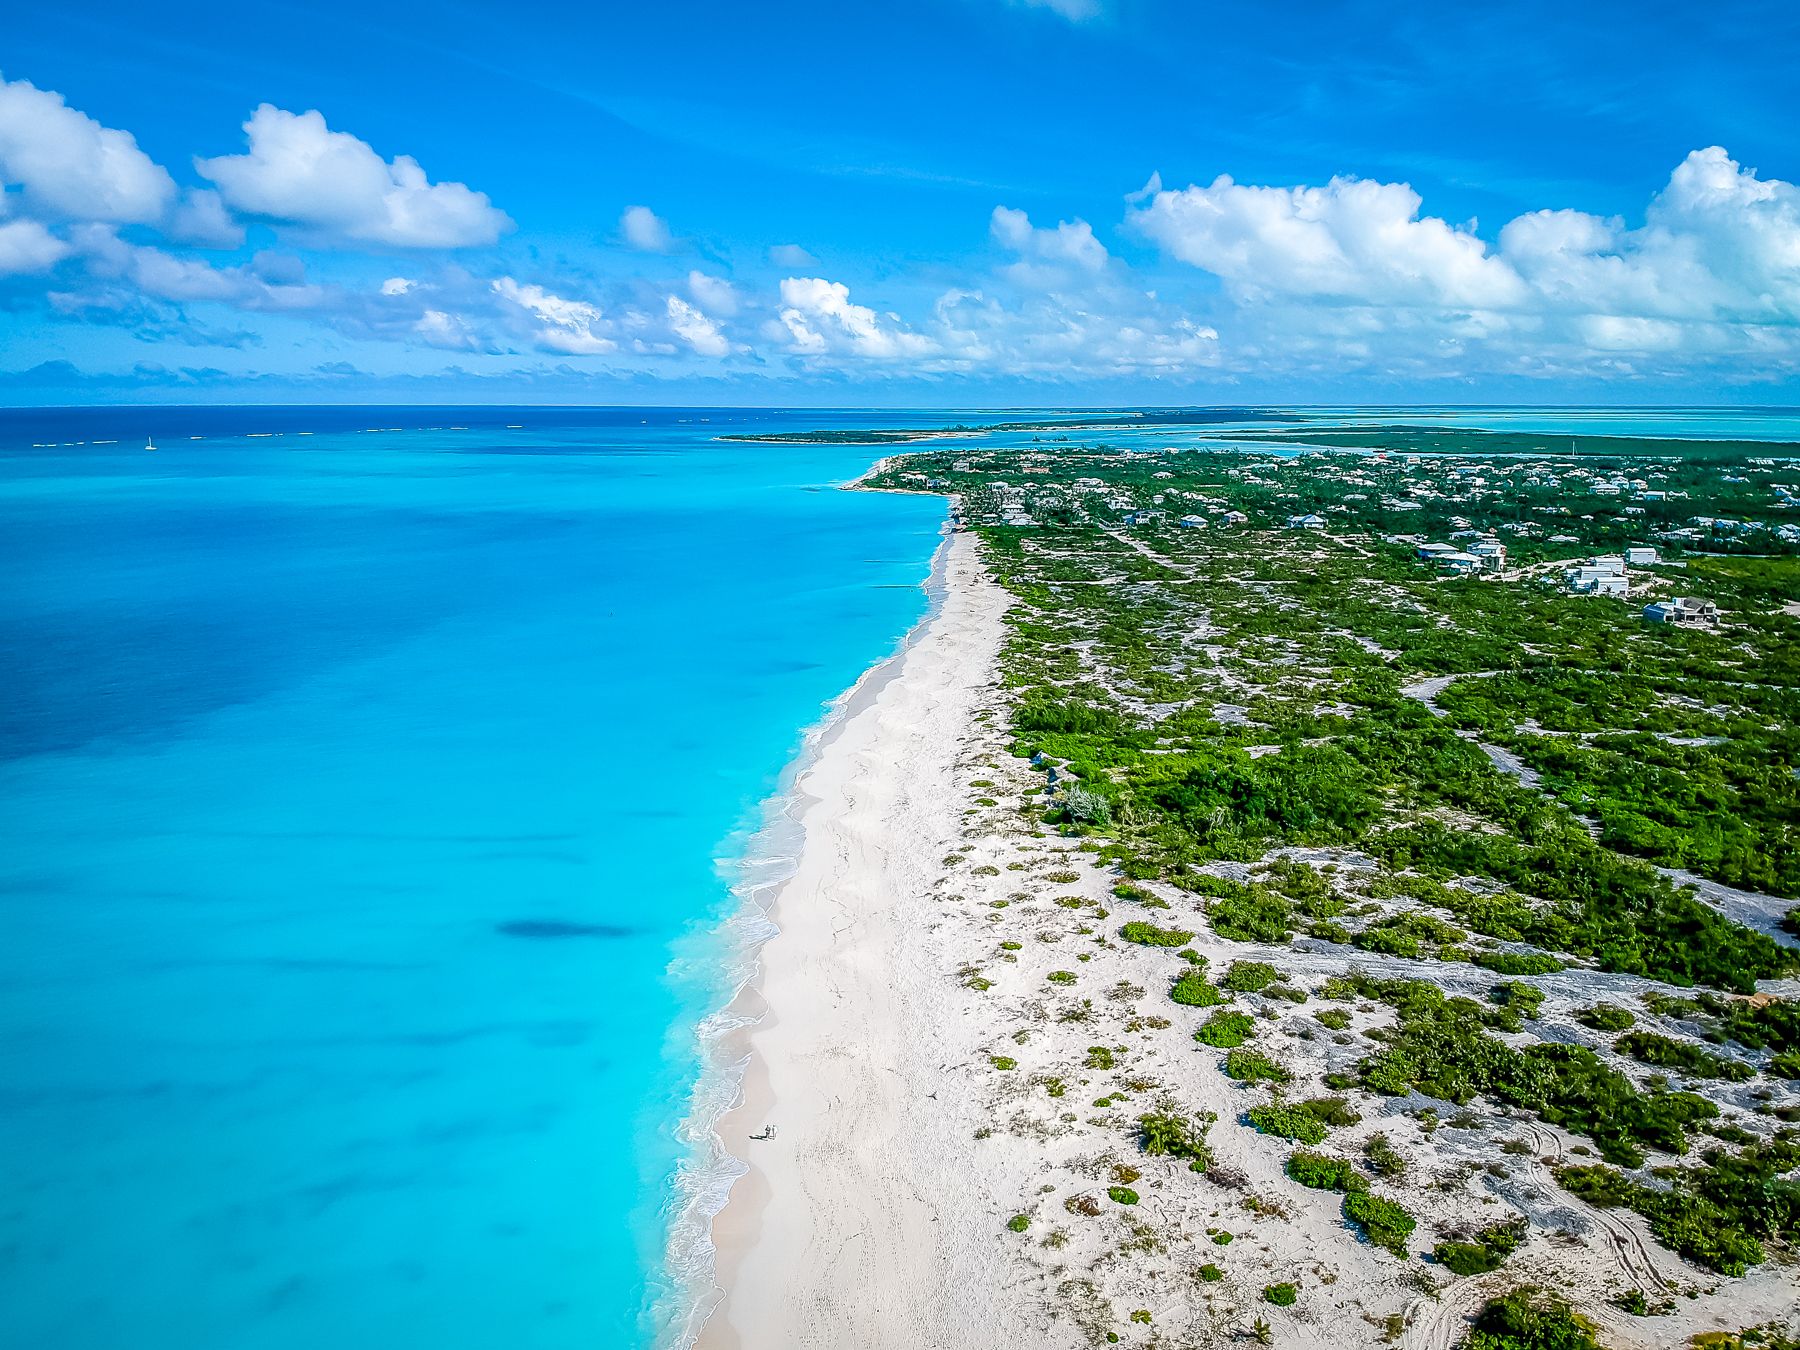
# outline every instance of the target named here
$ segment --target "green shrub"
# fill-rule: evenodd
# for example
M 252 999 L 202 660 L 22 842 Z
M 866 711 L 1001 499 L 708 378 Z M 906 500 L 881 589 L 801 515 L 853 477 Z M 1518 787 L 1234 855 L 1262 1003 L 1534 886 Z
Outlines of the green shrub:
M 1325 1009 L 1314 1014 L 1317 1021 L 1322 1025 L 1330 1029 L 1341 1031 L 1347 1029 L 1351 1022 L 1351 1015 L 1347 1010 L 1339 1009 Z
M 1216 1264 L 1208 1263 L 1201 1266 L 1198 1272 L 1201 1282 L 1210 1283 L 1218 1282 L 1223 1279 L 1223 1272 Z
M 1280 974 L 1274 966 L 1266 963 L 1240 960 L 1233 962 L 1220 982 L 1222 987 L 1237 992 L 1259 992 L 1280 979 Z
M 1745 1082 L 1755 1076 L 1756 1070 L 1746 1063 L 1710 1053 L 1696 1045 L 1645 1031 L 1632 1031 L 1615 1040 L 1616 1050 L 1649 1064 L 1674 1070 L 1685 1075 Z
M 1403 1156 L 1395 1149 L 1384 1133 L 1375 1133 L 1364 1144 L 1364 1160 L 1375 1175 L 1392 1180 L 1404 1176 L 1407 1169 Z
M 1115 1058 L 1114 1053 L 1110 1047 L 1102 1046 L 1090 1046 L 1088 1050 L 1085 1062 L 1085 1067 L 1098 1070 L 1108 1070 L 1114 1067 Z
M 1371 1242 L 1404 1259 L 1407 1255 L 1406 1242 L 1416 1227 L 1416 1222 L 1399 1204 L 1365 1192 L 1353 1192 L 1346 1196 L 1343 1206 L 1344 1216 L 1361 1230 Z
M 1511 1220 L 1484 1228 L 1466 1240 L 1448 1240 L 1439 1242 L 1433 1249 L 1433 1258 L 1455 1274 L 1466 1276 L 1495 1270 L 1523 1243 L 1528 1231 L 1527 1221 L 1520 1216 Z
M 1228 1049 L 1240 1046 L 1253 1035 L 1255 1019 L 1247 1013 L 1221 1010 L 1213 1013 L 1194 1036 L 1198 1042 L 1217 1048 Z
M 1076 981 L 1078 976 L 1073 972 L 1062 970 L 1057 970 L 1048 973 L 1046 977 L 1048 982 L 1059 985 L 1073 985 Z
M 1190 931 L 1165 929 L 1144 921 L 1131 921 L 1122 926 L 1120 934 L 1126 941 L 1141 945 L 1171 948 L 1181 948 L 1192 941 L 1194 934 Z
M 1528 1018 L 1536 1018 L 1540 1012 L 1544 997 L 1543 992 L 1534 986 L 1518 981 L 1506 981 L 1494 987 L 1489 994 L 1490 1000 L 1506 1008 L 1513 1010 Z
M 1547 1291 L 1523 1287 L 1488 1302 L 1477 1316 L 1472 1333 L 1464 1343 L 1464 1350 L 1600 1350 L 1595 1323 L 1575 1313 L 1563 1298 Z
M 1263 1081 L 1281 1083 L 1289 1081 L 1291 1075 L 1287 1069 L 1259 1050 L 1239 1048 L 1231 1051 L 1226 1058 L 1225 1071 L 1228 1076 L 1238 1081 L 1251 1083 Z
M 1022 1213 L 1014 1216 L 1007 1223 L 1006 1227 L 1014 1233 L 1024 1233 L 1030 1225 L 1030 1217 Z
M 1210 983 L 1195 969 L 1181 974 L 1173 983 L 1170 989 L 1170 998 L 1178 1004 L 1195 1007 L 1212 1007 L 1221 1005 L 1228 1001 L 1227 995 Z
M 1108 1195 L 1116 1203 L 1122 1206 L 1132 1206 L 1139 1203 L 1139 1196 L 1137 1192 L 1125 1186 L 1113 1186 L 1108 1189 Z
M 1476 965 L 1500 974 L 1511 976 L 1532 976 L 1559 972 L 1565 968 L 1564 963 L 1554 957 L 1540 953 L 1519 953 L 1483 950 L 1475 953 L 1470 959 Z
M 1263 1298 L 1272 1305 L 1283 1307 L 1291 1306 L 1297 1301 L 1298 1289 L 1294 1283 L 1280 1283 L 1266 1286 L 1263 1291 Z
M 1328 1127 L 1345 1127 L 1359 1123 L 1363 1117 L 1350 1104 L 1347 1098 L 1339 1096 L 1328 1096 L 1306 1100 L 1298 1104 L 1298 1109 L 1305 1111 Z
M 1312 1115 L 1302 1109 L 1276 1102 L 1251 1109 L 1247 1114 L 1248 1121 L 1261 1132 L 1309 1145 L 1322 1142 L 1328 1133 L 1327 1128 Z
M 1213 901 L 1208 906 L 1208 916 L 1215 932 L 1232 940 L 1279 945 L 1288 943 L 1292 932 L 1292 911 L 1284 899 L 1260 887 L 1250 887 L 1232 898 Z
M 1309 1188 L 1344 1192 L 1367 1189 L 1367 1183 L 1351 1163 L 1346 1159 L 1299 1149 L 1287 1159 L 1285 1170 L 1292 1179 Z
M 1635 1024 L 1636 1018 L 1630 1011 L 1612 1004 L 1602 1002 L 1579 1010 L 1575 1014 L 1576 1020 L 1587 1027 L 1604 1032 L 1616 1032 L 1626 1030 Z
M 1206 1140 L 1212 1117 L 1198 1122 L 1186 1117 L 1167 1113 L 1151 1113 L 1139 1117 L 1140 1145 L 1147 1155 L 1188 1159 L 1191 1171 L 1204 1172 L 1211 1162 L 1212 1156 Z

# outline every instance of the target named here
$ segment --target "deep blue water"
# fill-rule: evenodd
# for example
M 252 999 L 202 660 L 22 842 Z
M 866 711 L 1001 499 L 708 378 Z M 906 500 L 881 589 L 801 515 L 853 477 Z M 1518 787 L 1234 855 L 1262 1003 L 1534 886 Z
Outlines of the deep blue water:
M 936 501 L 829 490 L 867 465 L 871 452 L 718 445 L 704 414 L 162 411 L 0 416 L 0 901 L 0 1297 L 8 1344 L 87 1350 L 630 1346 L 650 1339 L 679 1121 L 696 1067 L 693 1021 L 724 996 L 701 937 L 731 905 L 720 862 L 735 852 L 807 725 L 917 620 L 943 512 Z M 32 441 L 116 438 L 121 445 L 31 449 Z

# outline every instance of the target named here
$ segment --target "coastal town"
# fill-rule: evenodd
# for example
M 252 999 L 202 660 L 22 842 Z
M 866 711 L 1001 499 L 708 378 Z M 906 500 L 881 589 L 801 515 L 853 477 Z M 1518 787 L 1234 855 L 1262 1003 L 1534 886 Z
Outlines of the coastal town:
M 1363 430 L 1336 444 L 1259 446 L 1243 436 L 1147 450 L 1088 443 L 918 450 L 886 460 L 863 486 L 943 495 L 1008 604 L 997 679 L 959 755 L 965 822 L 933 892 L 956 959 L 940 971 L 964 1024 L 982 1028 L 960 1073 L 1009 1285 L 1042 1312 L 1042 1344 L 1146 1345 L 1739 1347 L 1792 1344 L 1800 1162 L 1800 842 L 1796 462 L 1678 441 L 1410 449 L 1425 432 Z M 1511 1319 L 1567 1339 L 1480 1341 L 1470 1329 Z

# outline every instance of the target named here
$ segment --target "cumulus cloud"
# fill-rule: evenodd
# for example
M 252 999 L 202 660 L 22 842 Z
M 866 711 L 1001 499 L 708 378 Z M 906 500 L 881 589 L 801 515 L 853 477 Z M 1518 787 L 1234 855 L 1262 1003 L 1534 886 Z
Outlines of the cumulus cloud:
M 0 276 L 46 273 L 72 250 L 67 243 L 53 235 L 40 223 L 30 220 L 0 221 Z
M 176 197 L 176 185 L 166 170 L 147 156 L 129 133 L 109 128 L 67 105 L 59 93 L 39 89 L 26 80 L 9 82 L 0 77 L 0 189 L 17 185 L 34 213 L 67 219 L 125 224 L 154 222 L 163 217 Z
M 1471 231 L 1456 228 L 1437 217 L 1419 217 L 1421 198 L 1409 185 L 1339 177 L 1322 187 L 1263 187 L 1238 184 L 1223 174 L 1209 186 L 1159 191 L 1132 218 L 1134 225 L 1173 256 L 1220 276 L 1236 294 L 1253 299 L 1268 293 L 1361 303 L 1470 307 L 1507 306 L 1526 293 L 1519 277 L 1508 265 L 1489 255 L 1486 244 Z
M 688 278 L 688 288 L 690 296 L 701 308 L 711 314 L 726 317 L 736 314 L 739 307 L 739 298 L 735 288 L 728 282 L 696 270 L 690 272 Z
M 619 226 L 622 237 L 629 246 L 640 251 L 664 254 L 672 249 L 673 239 L 667 223 L 646 206 L 635 205 L 629 207 L 622 213 Z
M 1337 343 L 1340 358 L 1404 374 L 1425 367 L 1501 370 L 1520 374 L 1663 373 L 1737 357 L 1740 374 L 1772 373 L 1800 362 L 1800 187 L 1759 175 L 1715 146 L 1690 152 L 1647 206 L 1641 226 L 1568 208 L 1525 212 L 1502 227 L 1492 247 L 1473 231 L 1421 213 L 1421 200 L 1409 185 L 1337 177 L 1323 187 L 1251 187 L 1222 176 L 1209 186 L 1157 192 L 1128 219 L 1170 255 L 1219 276 L 1237 307 L 1236 335 L 1301 351 L 1308 342 Z M 1647 359 L 1635 365 L 1617 359 L 1632 353 Z
M 492 292 L 538 321 L 534 336 L 537 344 L 549 350 L 575 355 L 601 354 L 614 350 L 617 344 L 601 332 L 605 323 L 602 311 L 595 305 L 558 296 L 535 284 L 522 284 L 508 275 L 492 282 Z
M 781 280 L 779 324 L 793 350 L 810 357 L 836 353 L 879 360 L 921 356 L 932 350 L 929 340 L 902 327 L 897 315 L 887 315 L 887 324 L 870 308 L 852 303 L 848 286 L 821 278 L 789 278 Z
M 990 233 L 997 242 L 1026 259 L 1053 264 L 1064 264 L 1089 271 L 1097 271 L 1105 266 L 1110 256 L 1086 221 L 1060 222 L 1055 228 L 1035 228 L 1024 211 L 997 205 L 990 218 Z
M 225 205 L 240 212 L 299 228 L 308 238 L 321 243 L 409 248 L 460 248 L 494 243 L 513 223 L 482 194 L 459 183 L 431 183 L 417 161 L 405 155 L 387 162 L 368 144 L 348 133 L 332 131 L 319 111 L 296 114 L 263 103 L 243 126 L 249 141 L 248 153 L 195 161 L 198 172 L 216 185 Z
M 218 193 L 209 189 L 195 189 L 187 192 L 171 217 L 167 231 L 171 240 L 206 248 L 233 249 L 243 245 L 245 238 L 244 226 L 231 217 Z
M 670 294 L 666 301 L 666 310 L 671 330 L 698 354 L 710 357 L 722 357 L 730 352 L 730 343 L 717 323 L 692 305 L 676 296 Z

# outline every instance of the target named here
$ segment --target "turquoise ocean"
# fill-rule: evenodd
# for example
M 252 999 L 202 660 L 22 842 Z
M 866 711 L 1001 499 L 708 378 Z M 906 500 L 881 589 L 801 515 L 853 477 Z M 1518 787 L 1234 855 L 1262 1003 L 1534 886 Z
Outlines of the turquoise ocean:
M 780 872 L 779 839 L 764 830 L 811 728 L 921 620 L 945 514 L 939 500 L 835 491 L 878 454 L 865 447 L 733 445 L 720 433 L 982 421 L 970 414 L 622 410 L 163 408 L 0 411 L 0 1278 L 6 1344 L 63 1350 L 588 1349 L 680 1341 L 705 1256 L 697 1225 L 729 1174 L 708 1151 L 704 1119 L 719 1103 L 702 1033 L 744 977 L 758 930 L 745 888 Z M 1536 430 L 1794 438 L 1800 419 L 1789 413 L 1319 410 L 1322 420 L 1455 422 Z M 1192 427 L 1091 436 L 1134 447 L 1196 443 Z

